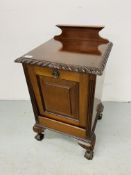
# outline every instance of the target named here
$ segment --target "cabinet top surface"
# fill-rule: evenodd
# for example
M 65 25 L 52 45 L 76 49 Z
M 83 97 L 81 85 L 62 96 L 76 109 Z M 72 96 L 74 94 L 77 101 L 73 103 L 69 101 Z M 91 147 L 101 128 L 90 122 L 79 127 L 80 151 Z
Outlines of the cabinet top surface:
M 17 62 L 36 65 L 44 67 L 48 67 L 78 72 L 89 73 L 101 75 L 104 70 L 107 60 L 108 57 L 112 47 L 112 43 L 110 42 L 106 39 L 101 38 L 99 35 L 99 31 L 103 29 L 102 25 L 101 27 L 95 26 L 69 26 L 57 25 L 62 31 L 61 35 L 56 36 L 50 40 L 27 53 L 21 57 L 15 60 Z

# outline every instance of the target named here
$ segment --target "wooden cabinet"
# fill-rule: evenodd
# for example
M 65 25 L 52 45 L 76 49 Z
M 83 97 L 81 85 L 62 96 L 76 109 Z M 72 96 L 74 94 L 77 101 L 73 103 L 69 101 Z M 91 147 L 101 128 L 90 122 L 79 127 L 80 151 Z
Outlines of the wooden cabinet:
M 100 84 L 97 75 L 101 75 L 103 73 L 106 62 L 112 46 L 112 43 L 105 39 L 99 37 L 98 33 L 103 27 L 81 26 L 59 26 L 62 30 L 62 34 L 59 36 L 55 36 L 54 38 L 19 58 L 15 61 L 22 63 L 24 70 L 32 103 L 36 121 L 36 123 L 33 128 L 37 133 L 36 140 L 42 140 L 44 136 L 43 133 L 46 128 L 50 129 L 66 134 L 70 135 L 78 139 L 80 145 L 86 149 L 85 157 L 89 159 L 93 159 L 93 150 L 95 143 L 95 136 L 94 132 L 97 121 L 97 119 L 101 119 L 102 115 L 103 107 L 98 94 L 102 87 L 97 87 L 97 84 Z

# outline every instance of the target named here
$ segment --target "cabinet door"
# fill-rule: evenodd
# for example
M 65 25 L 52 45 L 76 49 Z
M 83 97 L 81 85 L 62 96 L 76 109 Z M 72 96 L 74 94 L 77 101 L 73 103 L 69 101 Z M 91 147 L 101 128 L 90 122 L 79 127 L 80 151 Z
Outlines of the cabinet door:
M 63 115 L 69 117 L 76 119 L 78 119 L 78 115 L 79 109 L 78 110 L 79 104 L 79 87 L 77 82 L 67 80 L 57 79 L 51 77 L 43 76 L 39 75 L 41 76 L 38 76 L 39 85 L 41 93 L 41 97 L 43 98 L 45 109 L 46 112 Z
M 78 126 L 85 127 L 86 125 L 87 115 L 87 111 L 88 83 L 88 75 L 84 74 L 80 74 L 75 72 L 63 71 L 59 71 L 59 76 L 57 77 L 56 78 L 53 74 L 53 69 L 49 68 L 43 68 L 36 66 L 28 66 L 28 70 L 31 84 L 34 91 L 40 115 L 41 116 L 50 118 Z

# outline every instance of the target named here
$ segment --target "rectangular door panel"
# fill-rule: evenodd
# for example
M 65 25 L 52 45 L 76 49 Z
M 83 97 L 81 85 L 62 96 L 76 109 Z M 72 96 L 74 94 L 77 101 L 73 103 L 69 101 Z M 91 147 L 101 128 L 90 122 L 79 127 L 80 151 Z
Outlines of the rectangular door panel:
M 79 105 L 79 87 L 77 82 L 69 81 L 65 80 L 57 79 L 51 77 L 43 76 L 38 76 L 40 84 L 40 88 L 43 100 L 44 101 L 45 111 L 50 112 L 56 114 L 64 115 L 70 117 L 78 119 L 79 111 L 78 109 Z

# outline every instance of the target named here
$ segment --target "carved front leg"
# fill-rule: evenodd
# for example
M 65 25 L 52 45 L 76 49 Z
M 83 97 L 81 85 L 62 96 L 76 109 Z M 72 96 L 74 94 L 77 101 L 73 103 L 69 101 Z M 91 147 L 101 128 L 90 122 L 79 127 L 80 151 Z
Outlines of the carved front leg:
M 38 133 L 37 134 L 35 137 L 35 139 L 39 141 L 43 140 L 44 136 L 43 131 L 44 133 L 45 128 L 42 127 L 37 124 L 36 123 L 33 127 L 34 132 Z
M 103 114 L 102 114 L 104 109 L 104 105 L 101 103 L 100 103 L 97 108 L 97 119 L 100 120 L 102 119 Z
M 87 140 L 88 141 L 82 142 L 84 141 L 77 143 L 84 148 L 85 150 L 86 148 L 86 151 L 84 157 L 88 159 L 88 160 L 92 160 L 93 158 L 93 156 L 94 152 L 93 152 L 95 144 L 96 138 L 95 134 L 93 134 L 92 137 Z

